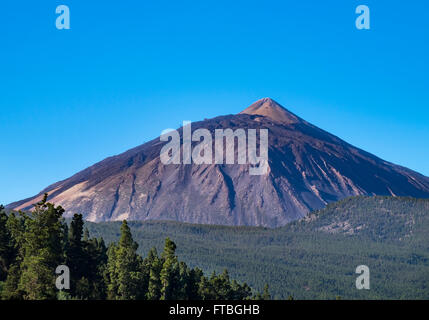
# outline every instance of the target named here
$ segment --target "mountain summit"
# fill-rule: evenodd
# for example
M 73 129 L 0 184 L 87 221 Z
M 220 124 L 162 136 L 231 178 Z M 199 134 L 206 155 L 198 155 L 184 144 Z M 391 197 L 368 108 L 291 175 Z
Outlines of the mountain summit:
M 277 122 L 280 122 L 288 124 L 292 124 L 300 122 L 300 119 L 295 115 L 283 107 L 271 98 L 264 98 L 257 101 L 241 112 L 239 114 L 261 115 L 262 116 L 267 117 Z
M 29 210 L 35 202 L 39 201 L 45 192 L 49 193 L 49 200 L 64 207 L 67 217 L 76 212 L 83 214 L 84 218 L 91 221 L 127 220 L 172 220 L 195 223 L 233 225 L 252 225 L 276 227 L 305 216 L 309 211 L 322 208 L 327 204 L 350 196 L 363 195 L 378 195 L 407 196 L 429 198 L 429 178 L 406 168 L 390 163 L 357 148 L 301 119 L 271 99 L 265 98 L 254 103 L 239 114 L 223 116 L 192 123 L 192 130 L 203 128 L 213 132 L 217 129 L 269 129 L 268 169 L 266 174 L 258 176 L 249 176 L 248 165 L 230 164 L 174 164 L 164 165 L 160 160 L 160 152 L 165 143 L 158 138 L 116 156 L 110 157 L 62 181 L 55 183 L 43 190 L 36 196 L 7 205 L 9 209 Z M 183 129 L 178 132 L 183 137 Z

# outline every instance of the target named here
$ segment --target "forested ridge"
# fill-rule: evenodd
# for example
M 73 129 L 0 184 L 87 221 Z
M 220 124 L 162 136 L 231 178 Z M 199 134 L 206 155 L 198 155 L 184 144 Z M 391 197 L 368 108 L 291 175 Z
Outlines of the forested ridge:
M 50 298 L 126 299 L 162 297 L 159 288 L 162 267 L 167 260 L 171 261 L 182 287 L 189 288 L 185 296 L 182 289 L 174 293 L 185 299 L 247 298 L 304 299 L 429 299 L 429 200 L 395 197 L 351 197 L 331 204 L 324 209 L 310 213 L 306 218 L 275 229 L 255 227 L 234 227 L 188 224 L 169 221 L 140 221 L 91 223 L 82 221 L 78 214 L 72 219 L 66 219 L 67 224 L 59 218 L 48 219 L 49 215 L 34 224 L 26 214 L 1 214 L 0 229 L 9 231 L 0 231 L 0 276 L 0 284 L 3 288 L 3 298 L 34 298 L 25 295 L 32 285 L 32 272 L 38 264 L 36 259 L 43 259 L 43 267 L 52 257 L 43 251 L 47 237 L 31 236 L 30 230 L 37 230 L 49 220 L 53 230 L 69 229 L 58 233 L 57 239 L 51 243 L 55 253 L 58 249 L 62 258 L 49 265 L 49 270 L 60 261 L 73 266 L 74 254 L 83 258 L 75 266 L 78 270 L 71 271 L 76 288 L 71 288 L 70 292 L 51 292 Z M 355 284 L 356 276 L 355 270 L 358 265 L 366 265 L 370 268 L 371 290 L 357 290 Z M 7 237 L 15 239 L 14 249 L 4 245 Z M 126 286 L 122 281 L 131 285 L 126 296 L 122 291 Z M 127 273 L 119 272 L 125 268 L 138 271 Z M 136 283 L 145 290 L 140 291 L 131 283 Z M 213 276 L 202 276 L 202 270 Z M 192 280 L 196 274 L 198 286 Z M 10 273 L 6 279 L 4 269 Z M 77 241 L 83 231 L 82 241 Z M 64 244 L 59 249 L 56 242 Z M 10 260 L 8 253 L 16 258 Z M 189 286 L 184 279 L 194 284 Z M 133 257 L 130 261 L 122 257 Z
M 137 253 L 138 245 L 133 239 L 130 229 L 126 221 L 121 222 L 118 242 L 111 241 L 107 247 L 102 237 L 94 238 L 84 226 L 82 215 L 76 213 L 68 225 L 63 218 L 64 209 L 47 202 L 46 194 L 44 199 L 35 205 L 34 211 L 28 214 L 23 212 L 6 214 L 3 207 L 0 207 L 0 297 L 5 300 L 84 299 L 139 300 L 220 300 L 271 299 L 266 285 L 262 293 L 253 292 L 247 284 L 231 280 L 227 270 L 217 274 L 213 272 L 208 278 L 199 267 L 189 268 L 185 262 L 179 260 L 176 254 L 176 244 L 169 238 L 165 237 L 163 251 L 159 255 L 156 248 L 151 248 L 144 258 Z M 70 288 L 57 290 L 55 269 L 61 265 L 66 265 L 70 272 Z
M 268 283 L 272 297 L 276 299 L 287 299 L 290 295 L 297 299 L 334 299 L 338 297 L 345 299 L 429 299 L 429 199 L 375 196 L 371 197 L 363 196 L 349 198 L 330 204 L 324 209 L 311 213 L 305 218 L 280 228 L 273 229 L 258 227 L 236 227 L 188 224 L 169 221 L 132 221 L 128 223 L 139 245 L 139 253 L 146 254 L 153 245 L 161 251 L 166 236 L 172 238 L 178 245 L 177 254 L 191 266 L 198 266 L 209 272 L 220 272 L 226 268 L 234 279 L 244 281 L 257 290 L 263 290 L 264 285 Z M 103 236 L 106 242 L 115 241 L 119 238 L 120 222 L 91 223 L 85 222 L 92 235 Z M 355 270 L 358 265 L 367 265 L 371 272 L 371 290 L 357 290 L 355 284 L 356 276 Z

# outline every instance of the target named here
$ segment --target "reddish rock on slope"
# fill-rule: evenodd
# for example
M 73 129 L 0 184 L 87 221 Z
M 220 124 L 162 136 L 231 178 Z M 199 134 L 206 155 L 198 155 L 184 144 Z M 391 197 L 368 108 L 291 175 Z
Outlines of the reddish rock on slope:
M 406 168 L 387 162 L 355 147 L 299 118 L 271 99 L 266 98 L 258 101 L 237 115 L 222 116 L 192 124 L 192 129 L 205 128 L 211 131 L 222 128 L 238 129 L 267 128 L 269 132 L 269 150 L 268 173 L 260 176 L 250 176 L 247 165 L 163 165 L 160 160 L 160 150 L 165 143 L 158 138 L 117 156 L 110 157 L 88 168 L 65 180 L 53 184 L 34 197 L 10 204 L 8 208 L 28 210 L 47 191 L 51 201 L 64 207 L 67 215 L 82 213 L 87 220 L 94 221 L 123 220 L 172 220 L 204 224 L 280 226 L 306 215 L 309 211 L 324 207 L 327 203 L 355 195 L 387 195 L 421 197 L 429 198 L 429 178 Z

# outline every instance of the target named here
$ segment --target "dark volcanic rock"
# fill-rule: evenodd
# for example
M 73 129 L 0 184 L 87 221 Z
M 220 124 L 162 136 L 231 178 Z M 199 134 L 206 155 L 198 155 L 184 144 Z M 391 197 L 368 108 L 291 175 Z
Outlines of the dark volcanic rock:
M 304 216 L 311 210 L 322 208 L 329 202 L 356 195 L 392 195 L 396 196 L 429 197 L 429 178 L 408 169 L 385 161 L 355 147 L 299 118 L 270 99 L 266 98 L 258 101 L 239 114 L 219 117 L 191 124 L 193 129 L 205 128 L 211 131 L 222 128 L 245 129 L 269 128 L 269 165 L 267 174 L 259 176 L 249 176 L 248 165 L 163 165 L 160 160 L 160 151 L 165 142 L 156 139 L 116 156 L 108 158 L 63 181 L 53 184 L 34 197 L 10 204 L 7 208 L 28 210 L 47 191 L 51 202 L 64 206 L 67 215 L 81 212 L 88 221 L 122 220 L 172 220 L 204 224 L 280 226 Z

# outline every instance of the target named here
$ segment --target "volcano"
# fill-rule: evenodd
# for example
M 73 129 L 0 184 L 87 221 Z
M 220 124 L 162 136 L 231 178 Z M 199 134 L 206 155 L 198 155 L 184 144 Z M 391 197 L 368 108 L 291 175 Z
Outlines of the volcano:
M 221 116 L 191 124 L 193 129 L 203 128 L 213 132 L 217 129 L 268 129 L 268 171 L 262 175 L 249 175 L 249 166 L 240 164 L 163 164 L 160 160 L 160 152 L 165 142 L 158 138 L 116 156 L 110 157 L 62 181 L 55 183 L 43 190 L 36 196 L 10 204 L 7 208 L 17 210 L 31 210 L 33 204 L 41 199 L 44 193 L 48 193 L 50 202 L 60 205 L 66 210 L 66 216 L 81 212 L 85 219 L 93 222 L 119 220 L 172 220 L 191 223 L 277 227 L 303 217 L 311 211 L 325 207 L 329 203 L 351 196 L 368 195 L 410 196 L 420 198 L 429 198 L 429 178 L 411 170 L 383 160 L 351 145 L 337 137 L 307 122 L 268 97 L 256 102 L 238 114 Z M 183 137 L 183 129 L 178 129 L 179 134 Z

